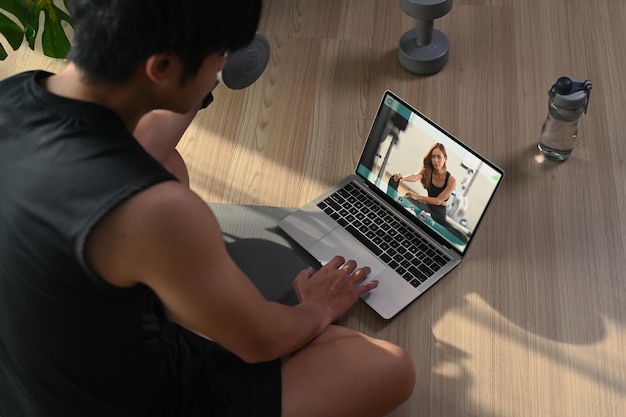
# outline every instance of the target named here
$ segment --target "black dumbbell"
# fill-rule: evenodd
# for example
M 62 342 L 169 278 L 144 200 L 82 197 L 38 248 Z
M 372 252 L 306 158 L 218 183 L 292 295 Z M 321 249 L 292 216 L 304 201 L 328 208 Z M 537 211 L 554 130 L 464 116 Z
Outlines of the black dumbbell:
M 423 75 L 433 74 L 441 70 L 448 63 L 449 49 L 449 41 L 445 34 L 434 28 L 434 20 L 447 14 L 452 9 L 452 0 L 400 0 L 401 7 L 404 12 L 417 20 L 416 27 L 403 34 L 399 42 L 399 60 L 401 65 L 410 72 Z
M 250 44 L 233 52 L 228 54 L 226 63 L 223 69 L 218 75 L 218 79 L 225 84 L 228 88 L 236 90 L 246 88 L 255 82 L 263 73 L 269 61 L 270 55 L 270 45 L 268 39 L 258 31 Z
M 230 89 L 239 90 L 250 86 L 262 75 L 269 61 L 270 55 L 270 45 L 268 39 L 262 34 L 257 32 L 250 44 L 237 50 L 232 53 L 228 54 L 226 63 L 222 70 L 217 75 L 218 80 Z M 213 93 L 209 92 L 202 102 L 201 109 L 208 107 L 214 100 Z

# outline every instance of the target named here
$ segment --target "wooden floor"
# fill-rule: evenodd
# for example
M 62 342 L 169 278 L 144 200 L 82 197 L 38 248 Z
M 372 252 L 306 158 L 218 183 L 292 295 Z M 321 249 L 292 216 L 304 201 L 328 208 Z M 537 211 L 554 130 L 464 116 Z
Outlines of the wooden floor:
M 199 115 L 178 147 L 190 167 L 192 186 L 206 201 L 295 207 L 301 205 L 353 169 L 383 91 L 389 88 L 506 170 L 506 178 L 464 263 L 393 320 L 384 322 L 360 302 L 345 319 L 348 326 L 395 341 L 410 351 L 416 366 L 418 383 L 411 400 L 390 416 L 493 417 L 623 417 L 626 407 L 626 122 L 626 2 L 622 0 L 456 0 L 450 13 L 434 23 L 447 35 L 451 43 L 449 64 L 438 74 L 426 77 L 409 74 L 398 64 L 398 38 L 416 23 L 401 11 L 398 0 L 266 0 L 260 30 L 271 40 L 271 61 L 263 77 L 247 90 L 231 91 L 220 85 L 216 92 L 216 103 Z M 547 90 L 560 75 L 592 79 L 593 87 L 588 114 L 581 118 L 578 144 L 571 159 L 561 165 L 538 160 L 536 144 L 547 109 Z M 1 77 L 36 66 L 54 70 L 63 65 L 22 49 L 0 64 Z

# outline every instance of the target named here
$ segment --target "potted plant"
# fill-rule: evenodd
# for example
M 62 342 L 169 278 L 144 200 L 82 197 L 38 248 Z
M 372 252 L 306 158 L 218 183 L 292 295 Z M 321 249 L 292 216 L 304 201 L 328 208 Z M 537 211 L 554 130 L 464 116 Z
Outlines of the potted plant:
M 25 38 L 30 48 L 34 50 L 37 38 L 41 36 L 41 46 L 43 53 L 47 56 L 55 58 L 65 58 L 70 46 L 70 41 L 66 32 L 66 28 L 72 29 L 72 23 L 68 11 L 68 0 L 61 0 L 65 9 L 58 7 L 53 0 L 0 0 L 0 33 L 7 41 L 11 48 L 15 51 L 21 46 Z M 0 60 L 4 60 L 8 56 L 8 52 L 0 43 Z

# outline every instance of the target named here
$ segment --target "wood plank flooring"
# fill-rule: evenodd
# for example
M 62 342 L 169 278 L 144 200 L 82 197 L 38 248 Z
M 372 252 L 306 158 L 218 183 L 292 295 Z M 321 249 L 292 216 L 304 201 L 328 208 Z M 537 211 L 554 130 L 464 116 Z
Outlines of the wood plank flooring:
M 390 415 L 394 417 L 557 417 L 621 417 L 626 409 L 626 186 L 626 70 L 626 2 L 619 0 L 456 0 L 449 14 L 434 22 L 450 39 L 450 59 L 443 71 L 429 77 L 407 73 L 397 62 L 399 36 L 415 26 L 415 20 L 404 14 L 396 0 L 266 0 L 260 29 L 271 41 L 271 62 L 261 79 L 248 89 L 233 92 L 220 85 L 213 105 L 199 114 L 178 147 L 190 168 L 192 188 L 207 201 L 295 207 L 303 204 L 353 169 L 384 89 L 392 90 L 506 170 L 506 178 L 464 263 L 393 320 L 382 321 L 361 302 L 352 309 L 344 323 L 369 334 L 387 338 L 407 348 L 415 361 L 418 385 L 410 401 Z M 593 81 L 588 114 L 581 118 L 578 143 L 571 159 L 561 165 L 538 160 L 536 145 L 547 110 L 547 90 L 561 74 Z M 37 66 L 56 71 L 62 64 L 22 49 L 0 64 L 0 77 Z

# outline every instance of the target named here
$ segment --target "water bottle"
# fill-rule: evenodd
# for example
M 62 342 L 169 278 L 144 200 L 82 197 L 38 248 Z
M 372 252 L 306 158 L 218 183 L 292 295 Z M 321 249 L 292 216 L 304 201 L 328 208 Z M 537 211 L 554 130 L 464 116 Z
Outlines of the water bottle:
M 586 113 L 592 84 L 590 80 L 581 81 L 570 77 L 560 77 L 549 91 L 548 114 L 542 128 L 538 147 L 542 155 L 547 159 L 558 162 L 567 160 L 572 153 L 577 135 L 579 119 L 582 113 Z

